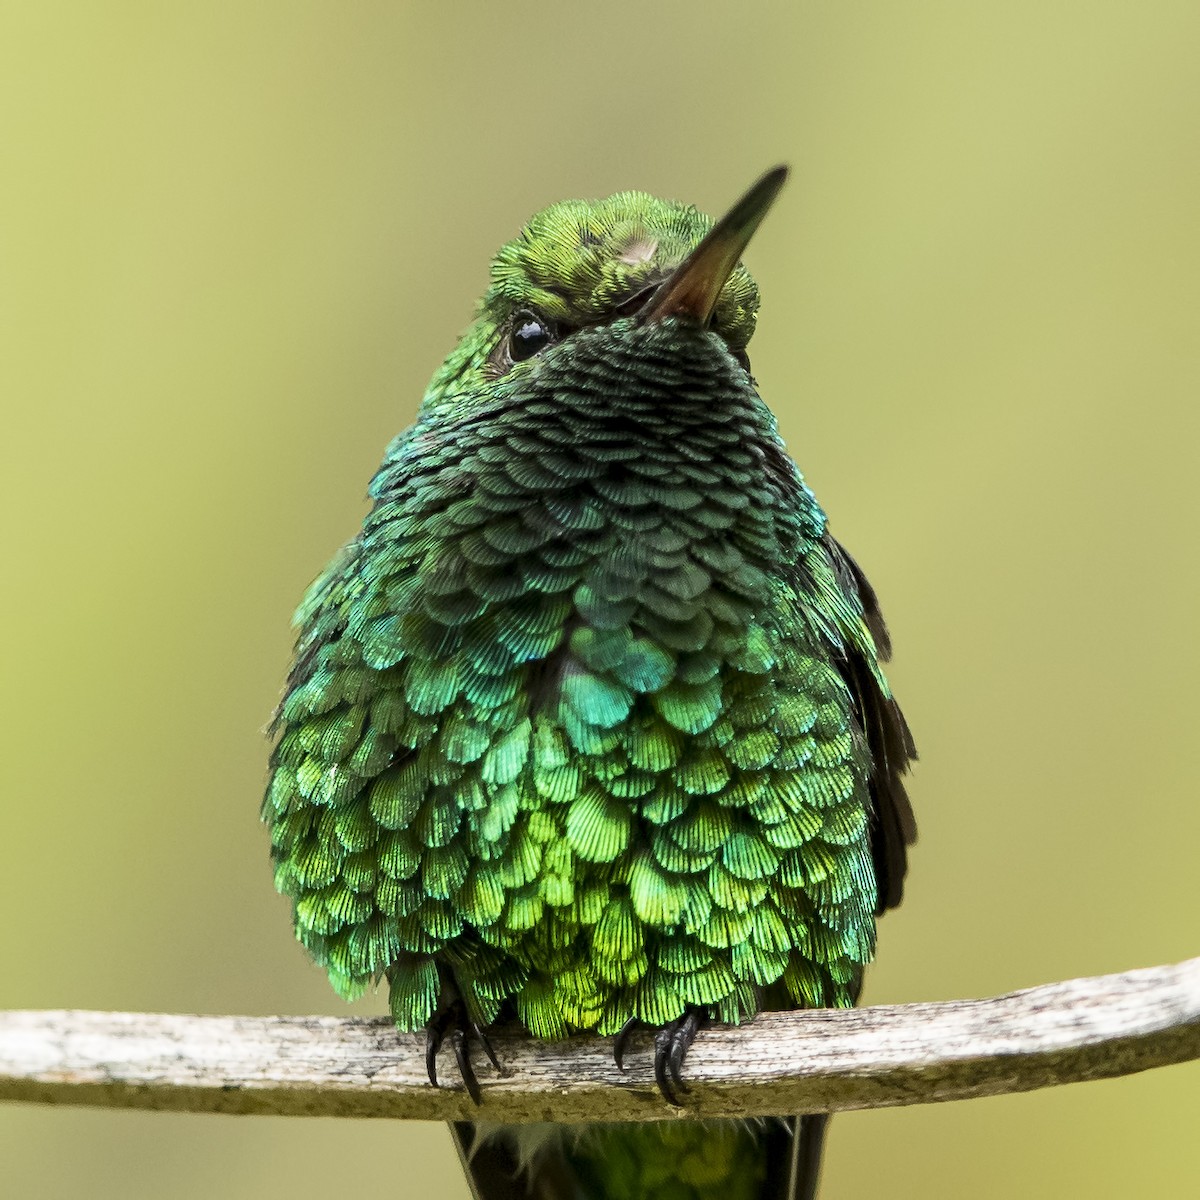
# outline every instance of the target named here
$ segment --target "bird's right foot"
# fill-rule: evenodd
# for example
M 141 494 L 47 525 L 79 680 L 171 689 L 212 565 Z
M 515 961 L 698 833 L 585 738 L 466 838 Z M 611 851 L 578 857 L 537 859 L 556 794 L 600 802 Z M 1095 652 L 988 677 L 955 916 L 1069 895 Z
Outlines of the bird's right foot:
M 477 1041 L 494 1068 L 499 1071 L 500 1067 L 492 1047 L 484 1031 L 469 1018 L 465 1005 L 461 999 L 455 999 L 436 1013 L 426 1028 L 426 1064 L 429 1080 L 434 1087 L 440 1087 L 437 1075 L 437 1054 L 445 1041 L 449 1041 L 463 1086 L 476 1106 L 482 1104 L 482 1094 L 469 1054 L 471 1039 Z

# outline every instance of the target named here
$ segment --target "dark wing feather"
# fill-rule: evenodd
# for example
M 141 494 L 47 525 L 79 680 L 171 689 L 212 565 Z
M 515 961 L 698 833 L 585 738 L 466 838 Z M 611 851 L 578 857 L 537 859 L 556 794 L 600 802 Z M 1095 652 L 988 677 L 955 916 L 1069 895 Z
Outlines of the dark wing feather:
M 881 913 L 900 904 L 907 867 L 907 847 L 916 841 L 916 820 L 902 778 L 918 754 L 911 733 L 898 703 L 882 689 L 868 661 L 852 646 L 840 667 L 854 695 L 874 764 L 871 784 L 872 798 L 872 850 L 878 886 L 877 913 Z M 826 535 L 825 546 L 842 587 L 851 594 L 856 594 L 862 604 L 864 621 L 876 644 L 880 661 L 887 661 L 891 652 L 890 638 L 873 588 L 856 562 L 836 540 Z

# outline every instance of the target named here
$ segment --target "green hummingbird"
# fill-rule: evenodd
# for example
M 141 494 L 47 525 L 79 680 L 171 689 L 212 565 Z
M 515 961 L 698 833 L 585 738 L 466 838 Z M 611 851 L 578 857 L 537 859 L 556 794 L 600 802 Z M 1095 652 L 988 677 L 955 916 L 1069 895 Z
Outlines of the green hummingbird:
M 916 749 L 880 666 L 890 649 L 874 590 L 833 536 L 758 393 L 746 351 L 758 317 L 759 290 L 739 259 L 787 176 L 782 166 L 766 174 L 720 221 L 637 191 L 547 207 L 498 253 L 477 317 L 431 381 L 415 423 L 392 442 L 369 488 L 373 505 L 359 533 L 310 588 L 299 608 L 296 656 L 279 709 L 264 819 L 270 827 L 277 888 L 293 900 L 296 935 L 346 999 L 386 977 L 392 1017 L 400 1031 L 425 1031 L 430 1082 L 446 1042 L 468 1093 L 480 1099 L 470 1046 L 492 1058 L 487 1029 L 509 1019 L 542 1040 L 583 1032 L 616 1037 L 618 1062 L 631 1028 L 655 1030 L 654 1071 L 665 1101 L 680 1103 L 684 1054 L 707 1020 L 740 1022 L 763 1010 L 854 1005 L 875 944 L 875 916 L 899 902 L 915 826 L 902 779 Z M 825 1117 L 755 1123 L 682 1121 L 564 1127 L 455 1126 L 470 1181 L 482 1200 L 530 1194 L 548 1200 L 809 1198 L 815 1191 Z

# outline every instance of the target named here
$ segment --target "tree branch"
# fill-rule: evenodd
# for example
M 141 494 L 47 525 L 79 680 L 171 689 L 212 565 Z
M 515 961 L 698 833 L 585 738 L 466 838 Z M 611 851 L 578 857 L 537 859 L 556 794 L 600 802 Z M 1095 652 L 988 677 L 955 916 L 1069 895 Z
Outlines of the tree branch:
M 623 1074 L 612 1065 L 612 1040 L 581 1037 L 562 1043 L 544 1043 L 510 1030 L 493 1037 L 503 1076 L 480 1065 L 485 1103 L 477 1110 L 459 1089 L 433 1090 L 425 1078 L 422 1036 L 399 1034 L 387 1019 L 267 1018 L 61 1011 L 0 1012 L 0 1100 L 204 1112 L 376 1117 L 434 1120 L 477 1118 L 505 1122 L 668 1119 L 679 1114 L 662 1103 L 653 1084 L 649 1033 L 632 1038 Z M 701 1034 L 687 1058 L 688 1116 L 735 1117 L 890 1106 L 968 1098 L 1121 1075 L 1200 1057 L 1200 962 L 1199 958 L 1181 964 L 1058 983 L 984 1000 L 767 1014 L 740 1028 L 715 1025 Z M 456 1081 L 451 1056 L 442 1054 L 440 1071 Z

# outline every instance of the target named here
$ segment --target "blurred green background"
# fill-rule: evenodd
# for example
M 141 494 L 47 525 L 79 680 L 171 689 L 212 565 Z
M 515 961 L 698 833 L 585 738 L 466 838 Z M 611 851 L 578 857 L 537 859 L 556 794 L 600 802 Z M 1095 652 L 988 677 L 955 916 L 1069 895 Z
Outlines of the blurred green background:
M 1175 960 L 1197 953 L 1196 647 L 1200 352 L 1200 6 L 1184 3 L 941 3 L 482 5 L 269 3 L 7 5 L 0 19 L 0 388 L 0 537 L 4 548 L 0 1005 L 260 1013 L 347 1012 L 293 941 L 257 819 L 269 719 L 290 653 L 289 614 L 305 585 L 360 521 L 367 478 L 471 312 L 493 250 L 553 199 L 639 187 L 720 211 L 768 164 L 790 161 L 794 179 L 747 256 L 766 296 L 753 362 L 795 456 L 882 594 L 899 650 L 893 676 L 924 753 L 913 787 L 922 829 L 905 906 L 886 920 L 867 999 L 881 1002 L 983 995 L 1058 978 Z M 825 1198 L 1191 1195 L 1200 1169 L 1196 1066 L 1019 1097 L 846 1116 L 834 1125 Z M 441 1126 L 6 1108 L 0 1109 L 0 1192 L 15 1197 L 466 1196 Z

